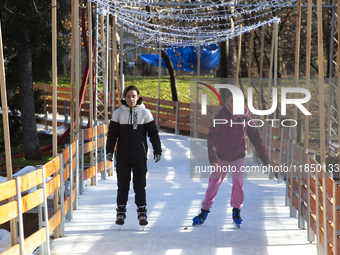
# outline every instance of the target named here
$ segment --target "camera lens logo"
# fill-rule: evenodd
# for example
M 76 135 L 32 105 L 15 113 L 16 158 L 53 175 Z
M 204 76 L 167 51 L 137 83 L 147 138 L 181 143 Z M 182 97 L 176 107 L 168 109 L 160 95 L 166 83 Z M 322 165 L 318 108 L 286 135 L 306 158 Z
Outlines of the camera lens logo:
M 215 105 L 217 105 L 215 98 L 212 93 L 208 90 L 209 88 L 217 97 L 219 100 L 221 106 L 222 106 L 222 102 L 220 97 L 215 89 L 210 85 L 200 82 L 198 82 L 198 85 L 202 85 L 206 87 L 207 89 L 198 86 L 198 89 L 202 90 L 207 93 L 206 94 L 202 93 L 201 96 L 201 113 L 202 115 L 206 115 L 207 113 L 207 95 L 208 94 L 213 100 Z

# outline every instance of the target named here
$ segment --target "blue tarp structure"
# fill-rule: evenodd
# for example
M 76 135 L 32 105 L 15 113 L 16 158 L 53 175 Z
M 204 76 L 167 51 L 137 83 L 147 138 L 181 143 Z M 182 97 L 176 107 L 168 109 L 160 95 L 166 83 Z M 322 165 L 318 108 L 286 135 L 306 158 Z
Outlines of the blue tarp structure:
M 190 46 L 186 46 L 188 47 L 171 48 L 166 51 L 172 63 L 175 70 L 192 71 L 197 71 L 198 47 Z M 217 44 L 213 44 L 208 46 L 201 46 L 200 61 L 200 70 L 209 70 L 217 68 L 219 63 L 220 56 L 220 52 Z M 142 59 L 148 63 L 158 67 L 159 61 L 159 54 L 145 54 L 141 55 Z M 164 62 L 162 59 L 161 64 L 162 69 L 167 67 Z

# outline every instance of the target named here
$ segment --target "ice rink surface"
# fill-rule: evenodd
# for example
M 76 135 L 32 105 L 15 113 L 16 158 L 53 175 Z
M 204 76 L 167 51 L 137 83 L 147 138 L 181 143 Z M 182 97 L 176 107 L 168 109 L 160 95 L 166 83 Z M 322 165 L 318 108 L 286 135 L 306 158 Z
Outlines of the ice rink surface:
M 316 243 L 308 244 L 306 230 L 298 230 L 298 219 L 289 217 L 289 207 L 285 206 L 285 183 L 278 184 L 276 180 L 269 180 L 266 175 L 261 178 L 249 178 L 244 181 L 245 200 L 241 213 L 244 222 L 238 230 L 233 224 L 231 214 L 232 209 L 229 203 L 231 191 L 231 180 L 226 178 L 222 184 L 206 221 L 203 225 L 192 227 L 192 218 L 200 212 L 200 208 L 208 182 L 208 178 L 190 178 L 189 166 L 190 146 L 189 137 L 179 136 L 160 132 L 163 149 L 163 155 L 160 163 L 154 163 L 151 156 L 148 162 L 147 193 L 148 224 L 143 231 L 138 222 L 133 190 L 131 186 L 127 210 L 127 219 L 121 229 L 115 224 L 116 212 L 116 197 L 117 187 L 115 175 L 104 180 L 99 180 L 97 186 L 88 186 L 79 198 L 79 210 L 73 212 L 73 219 L 65 224 L 65 237 L 52 240 L 51 245 L 51 255 L 79 254 L 100 255 L 154 255 L 185 255 L 189 254 L 198 255 L 220 254 L 235 255 L 273 255 L 316 254 Z M 246 165 L 254 164 L 250 154 L 246 156 Z M 203 139 L 201 144 L 207 143 Z

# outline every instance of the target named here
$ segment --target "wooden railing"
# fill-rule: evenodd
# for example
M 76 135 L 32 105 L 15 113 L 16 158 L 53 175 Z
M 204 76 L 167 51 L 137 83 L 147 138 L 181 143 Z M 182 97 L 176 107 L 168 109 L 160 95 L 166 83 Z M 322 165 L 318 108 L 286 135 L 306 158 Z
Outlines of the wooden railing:
M 300 148 L 297 144 L 293 143 L 292 134 L 290 128 L 276 128 L 267 123 L 262 129 L 262 133 L 267 146 L 271 162 L 272 170 L 269 174 L 270 178 L 276 177 L 279 183 L 286 179 L 286 205 L 290 207 L 290 217 L 298 217 L 298 228 L 303 229 L 307 228 L 307 239 L 310 243 L 316 239 L 318 251 L 330 254 L 340 254 L 340 221 L 339 208 L 340 196 L 340 183 L 338 179 L 334 180 L 331 175 L 339 173 L 339 163 L 335 164 L 322 165 L 315 160 L 315 155 L 307 153 L 305 148 Z
M 64 236 L 64 227 L 65 215 L 68 220 L 72 220 L 72 212 L 78 208 L 78 195 L 82 193 L 84 189 L 84 180 L 94 178 L 93 182 L 96 184 L 96 173 L 102 173 L 102 178 L 105 179 L 107 174 L 112 175 L 113 163 L 106 160 L 105 145 L 106 140 L 105 135 L 108 129 L 108 125 L 101 125 L 90 129 L 82 130 L 77 136 L 76 141 L 66 147 L 64 151 L 55 158 L 44 165 L 39 169 L 24 175 L 0 184 L 0 202 L 2 202 L 0 208 L 0 224 L 5 223 L 15 218 L 19 230 L 18 239 L 14 241 L 16 244 L 0 255 L 29 254 L 41 245 L 42 254 L 49 254 L 49 237 L 51 233 L 60 236 Z M 24 229 L 23 214 L 34 208 L 38 208 L 39 212 L 39 230 L 34 233 L 25 239 Z M 89 153 L 95 154 L 95 158 L 94 165 L 85 169 L 84 165 L 84 156 Z M 55 207 L 52 216 L 48 217 L 48 197 L 54 194 L 54 201 Z M 36 191 L 23 195 L 23 192 L 35 187 Z M 44 222 L 44 219 L 48 219 L 48 223 Z M 97 156 L 98 151 L 102 157 Z
M 151 112 L 156 121 L 158 116 L 158 127 L 172 129 L 177 135 L 182 131 L 187 133 L 193 130 L 194 107 L 189 103 L 183 103 L 178 101 L 158 100 L 154 98 L 142 96 L 144 104 Z M 67 119 L 70 114 L 70 95 L 71 91 L 70 88 L 58 87 L 57 113 L 66 116 L 65 121 L 59 122 L 58 125 L 62 125 L 68 122 Z M 202 118 L 198 117 L 197 128 L 197 133 L 207 134 L 213 118 L 220 109 L 220 106 L 215 107 L 209 106 L 207 108 L 207 115 Z M 52 112 L 52 86 L 37 84 L 33 84 L 34 89 L 41 89 L 46 95 L 44 107 L 44 112 Z M 89 102 L 88 89 L 85 93 L 85 101 L 81 107 L 80 117 L 89 117 Z M 113 99 L 109 98 L 108 116 L 111 118 L 112 110 L 111 112 Z M 46 119 L 41 120 L 41 124 L 45 124 L 51 126 L 52 122 Z M 116 98 L 114 110 L 118 106 L 118 102 Z M 200 112 L 201 107 L 199 103 L 197 106 L 198 112 Z M 100 111 L 102 111 L 104 107 L 100 106 Z M 157 109 L 159 111 L 157 116 Z M 103 102 L 103 98 L 100 98 Z M 98 120 L 102 121 L 104 120 L 100 119 Z
M 77 208 L 77 196 L 83 192 L 84 180 L 92 178 L 92 183 L 96 184 L 97 173 L 102 173 L 102 178 L 106 179 L 107 173 L 112 174 L 113 163 L 106 161 L 105 142 L 105 135 L 107 131 L 107 124 L 90 129 L 82 130 L 77 136 L 77 140 L 66 148 L 60 155 L 34 172 L 0 184 L 0 201 L 8 201 L 0 207 L 0 224 L 16 218 L 19 228 L 19 236 L 18 243 L 0 255 L 20 254 L 20 251 L 27 253 L 42 245 L 43 254 L 49 249 L 48 240 L 49 235 L 54 231 L 63 236 L 64 218 L 72 219 L 72 211 Z M 286 181 L 286 205 L 290 207 L 290 217 L 298 217 L 298 228 L 307 228 L 307 239 L 311 242 L 316 238 L 317 246 L 319 251 L 326 251 L 330 254 L 340 254 L 339 212 L 340 192 L 340 181 L 332 179 L 332 173 L 339 172 L 339 164 L 323 166 L 315 160 L 315 156 L 307 153 L 305 149 L 300 147 L 293 142 L 292 133 L 289 128 L 276 128 L 267 123 L 261 128 L 271 161 L 271 167 L 269 173 L 269 178 L 277 178 L 279 182 Z M 197 127 L 193 128 L 193 118 L 194 114 L 190 104 L 160 100 L 144 97 L 145 104 L 152 112 L 156 118 L 158 108 L 158 120 L 159 126 L 174 129 L 177 134 L 179 130 L 190 131 L 195 131 L 206 135 L 213 119 L 221 107 L 208 107 L 207 115 L 203 118 L 197 117 L 196 121 Z M 53 192 L 59 200 L 52 216 L 48 219 L 48 224 L 44 224 L 40 218 L 40 229 L 29 237 L 24 239 L 22 214 L 34 207 L 47 208 L 47 199 Z M 86 153 L 96 153 L 94 165 L 84 170 L 84 157 Z M 29 189 L 37 185 L 37 191 L 21 197 L 22 192 Z M 72 189 L 68 192 L 68 181 Z M 61 100 L 67 99 L 60 94 Z M 249 149 L 253 146 L 248 141 Z M 88 109 L 85 105 L 84 112 Z M 98 152 L 103 155 L 98 157 Z M 15 201 L 9 201 L 12 197 Z

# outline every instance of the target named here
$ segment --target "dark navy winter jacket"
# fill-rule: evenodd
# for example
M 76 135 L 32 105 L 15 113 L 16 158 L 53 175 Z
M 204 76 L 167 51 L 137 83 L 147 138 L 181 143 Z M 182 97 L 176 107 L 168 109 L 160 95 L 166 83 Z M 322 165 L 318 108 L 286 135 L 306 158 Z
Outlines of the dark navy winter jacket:
M 118 138 L 116 158 L 117 162 L 135 163 L 147 160 L 147 156 L 148 148 L 146 135 L 148 134 L 154 150 L 154 155 L 161 155 L 161 144 L 156 125 L 150 110 L 146 109 L 144 104 L 142 102 L 142 98 L 139 98 L 136 106 L 132 108 L 128 106 L 125 100 L 122 100 L 122 106 L 113 113 L 109 127 L 106 149 L 107 153 L 113 153 L 115 144 Z

